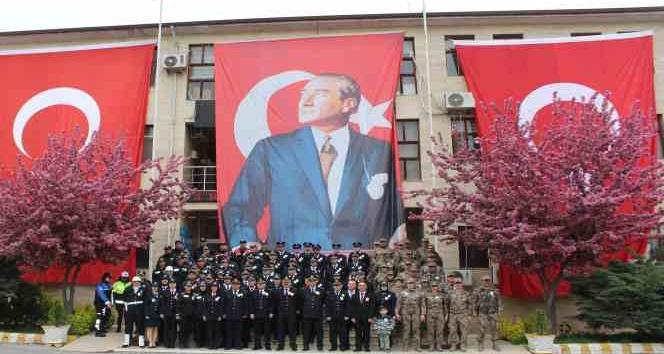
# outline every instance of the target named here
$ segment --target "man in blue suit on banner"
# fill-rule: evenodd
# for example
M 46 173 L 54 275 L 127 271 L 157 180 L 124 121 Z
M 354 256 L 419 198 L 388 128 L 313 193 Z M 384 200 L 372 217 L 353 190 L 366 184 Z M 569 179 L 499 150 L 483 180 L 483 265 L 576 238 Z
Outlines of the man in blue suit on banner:
M 351 249 L 352 242 L 359 241 L 366 245 L 373 245 L 373 240 L 383 236 L 391 237 L 401 223 L 401 203 L 397 188 L 392 150 L 389 143 L 356 132 L 347 125 L 351 115 L 357 111 L 362 97 L 359 86 L 353 78 L 340 74 L 322 74 L 311 79 L 303 89 L 299 103 L 299 122 L 304 126 L 292 132 L 265 138 L 256 144 L 246 160 L 229 199 L 223 208 L 224 227 L 232 245 L 236 245 L 241 239 L 257 241 L 256 223 L 262 218 L 265 207 L 269 205 L 271 218 L 267 241 L 272 245 L 282 240 L 289 244 L 309 242 L 321 245 L 323 249 L 331 249 L 332 244 L 341 244 L 343 249 Z

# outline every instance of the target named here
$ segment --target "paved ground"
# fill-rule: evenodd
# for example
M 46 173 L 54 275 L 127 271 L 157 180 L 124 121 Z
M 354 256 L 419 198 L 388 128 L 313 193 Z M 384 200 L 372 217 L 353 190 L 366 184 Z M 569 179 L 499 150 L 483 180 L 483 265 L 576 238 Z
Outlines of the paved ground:
M 220 354 L 285 354 L 298 353 L 303 354 L 303 351 L 293 352 L 287 350 L 279 352 L 275 351 L 231 350 L 233 351 L 198 349 L 168 349 L 164 348 L 146 349 L 142 349 L 137 347 L 121 348 L 122 336 L 114 332 L 110 332 L 106 338 L 98 338 L 91 335 L 84 336 L 61 348 L 39 345 L 4 344 L 0 344 L 0 354 L 59 354 L 82 353 L 104 353 L 112 351 L 126 354 L 133 353 L 166 353 L 173 354 L 177 353 L 188 354 L 205 354 L 209 353 Z M 524 346 L 515 346 L 505 342 L 500 342 L 501 349 L 500 354 L 528 354 Z M 457 351 L 444 352 L 449 354 L 472 354 L 477 353 L 477 347 L 472 339 L 468 342 L 473 343 L 465 353 Z M 424 348 L 421 353 L 415 352 L 408 352 L 408 354 L 424 354 L 431 353 Z M 499 354 L 489 350 L 485 350 L 483 354 Z M 402 353 L 396 347 L 393 353 Z M 372 350 L 372 353 L 383 353 L 377 350 Z M 318 353 L 314 350 L 305 353 Z M 325 351 L 319 353 L 329 353 L 331 352 Z M 354 353 L 352 351 L 344 353 Z
M 56 354 L 60 354 L 61 352 L 59 348 L 52 347 L 48 346 L 31 344 L 0 344 L 0 353 L 5 354 Z

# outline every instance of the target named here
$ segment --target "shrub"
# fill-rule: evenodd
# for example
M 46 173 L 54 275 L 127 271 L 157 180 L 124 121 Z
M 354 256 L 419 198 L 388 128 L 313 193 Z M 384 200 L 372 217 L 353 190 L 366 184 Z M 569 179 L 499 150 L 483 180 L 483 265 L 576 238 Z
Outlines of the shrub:
M 0 327 L 12 330 L 29 328 L 37 326 L 40 321 L 45 317 L 47 309 L 45 305 L 46 300 L 42 292 L 41 287 L 35 284 L 20 282 L 13 292 L 15 296 L 8 303 L 4 298 L 0 303 Z
M 526 333 L 532 333 L 541 335 L 548 334 L 551 332 L 549 321 L 548 317 L 544 311 L 540 310 L 536 310 L 527 316 L 524 322 L 525 328 Z
M 579 313 L 578 318 L 594 329 L 606 329 L 610 330 L 633 329 L 641 336 L 656 338 L 660 340 L 664 339 L 664 282 L 664 264 L 650 260 L 646 261 L 641 259 L 634 262 L 612 262 L 606 269 L 599 269 L 587 276 L 580 276 L 572 279 L 573 294 L 578 298 L 577 306 Z
M 45 316 L 41 319 L 40 323 L 41 325 L 56 326 L 61 326 L 67 324 L 68 317 L 65 312 L 64 306 L 61 300 L 50 296 L 46 296 L 43 303 L 45 311 Z
M 518 318 L 512 321 L 505 317 L 501 317 L 498 323 L 498 327 L 499 337 L 508 341 L 513 344 L 522 344 L 526 343 L 525 332 L 526 334 L 526 329 L 524 321 L 522 319 Z
M 94 324 L 96 320 L 96 311 L 93 305 L 86 305 L 76 308 L 73 314 L 69 317 L 69 322 L 71 326 L 69 330 L 69 334 L 82 336 L 83 335 L 90 333 L 93 329 Z M 109 326 L 115 322 L 116 315 L 113 311 L 107 322 Z
M 71 326 L 69 330 L 69 334 L 80 335 L 84 335 L 88 333 L 92 330 L 96 317 L 96 313 L 95 308 L 91 305 L 87 305 L 82 307 L 77 308 L 71 316 L 69 321 Z

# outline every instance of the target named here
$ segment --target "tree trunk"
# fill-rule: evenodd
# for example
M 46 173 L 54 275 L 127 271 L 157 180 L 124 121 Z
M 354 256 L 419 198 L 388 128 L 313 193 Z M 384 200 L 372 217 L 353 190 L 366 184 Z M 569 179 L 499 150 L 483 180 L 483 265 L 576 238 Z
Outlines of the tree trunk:
M 66 266 L 65 268 L 64 277 L 62 285 L 62 301 L 64 309 L 66 314 L 71 314 L 73 311 L 73 306 L 71 307 L 69 306 L 68 301 L 69 278 L 72 270 L 72 266 Z
M 77 264 L 74 269 L 74 273 L 69 283 L 70 290 L 69 288 L 69 297 L 68 301 L 70 308 L 66 310 L 68 314 L 72 314 L 74 311 L 74 303 L 75 287 L 77 283 L 77 279 L 79 275 L 81 269 L 81 265 Z
M 552 281 L 544 274 L 539 274 L 540 282 L 542 283 L 545 303 L 545 309 L 549 322 L 550 329 L 553 334 L 557 334 L 559 329 L 558 327 L 557 310 L 557 288 L 563 278 L 559 275 Z

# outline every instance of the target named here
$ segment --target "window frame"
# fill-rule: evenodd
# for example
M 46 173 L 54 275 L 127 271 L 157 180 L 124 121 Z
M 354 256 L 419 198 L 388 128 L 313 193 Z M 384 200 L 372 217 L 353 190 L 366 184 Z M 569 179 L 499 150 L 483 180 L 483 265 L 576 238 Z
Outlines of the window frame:
M 481 250 L 474 246 L 467 246 L 460 241 L 458 241 L 459 259 L 459 269 L 491 269 L 491 261 L 489 257 L 489 249 Z M 473 249 L 477 252 L 481 252 L 485 253 L 486 261 L 486 266 L 484 266 L 484 259 L 482 259 L 482 264 L 478 266 L 474 264 L 469 264 L 469 249 Z M 469 227 L 461 225 L 457 226 L 457 230 L 468 229 Z
M 401 177 L 403 181 L 421 181 L 422 179 L 421 159 L 420 136 L 420 132 L 419 119 L 414 119 L 397 119 L 397 144 L 399 147 L 399 161 L 401 172 Z M 405 127 L 403 134 L 404 140 L 400 140 L 400 132 L 401 134 L 399 123 L 401 122 L 415 122 L 417 127 L 417 140 L 405 140 L 406 134 L 405 133 Z M 417 158 L 409 157 L 402 157 L 400 147 L 403 145 L 417 145 Z M 418 167 L 418 178 L 408 178 L 407 169 L 405 168 L 407 161 L 417 161 Z M 403 167 L 402 165 L 403 160 Z
M 448 48 L 448 41 L 451 42 L 454 40 L 475 40 L 475 34 L 458 34 L 454 35 L 444 35 L 445 53 L 445 64 L 447 76 L 463 76 L 463 70 L 459 62 L 455 47 L 451 43 Z M 454 58 L 454 64 L 456 69 L 456 73 L 450 73 L 448 59 L 449 54 Z
M 601 32 L 571 32 L 570 35 L 570 37 L 580 37 L 589 36 L 600 35 L 603 33 Z
M 143 144 L 142 159 L 143 161 L 152 160 L 154 155 L 154 138 L 155 140 L 154 124 L 145 124 L 143 138 Z M 150 141 L 149 148 L 150 146 L 150 155 L 148 158 L 146 155 L 146 145 L 147 147 L 146 140 L 149 139 Z M 151 135 L 147 135 L 147 134 L 149 130 L 152 134 Z
M 523 39 L 525 34 L 521 33 L 497 33 L 492 35 L 492 39 L 495 40 L 506 40 L 519 39 Z
M 477 126 L 477 117 L 474 110 L 461 110 L 450 113 L 450 118 L 452 135 L 451 139 L 452 145 L 452 153 L 458 152 L 461 148 L 465 147 L 468 140 L 468 135 L 472 136 L 474 142 L 479 136 Z M 455 121 L 462 121 L 464 129 L 462 133 L 463 135 L 463 146 L 459 146 L 455 141 L 461 137 L 455 139 L 455 134 L 454 129 L 455 125 Z M 474 122 L 475 126 L 474 133 L 469 134 L 469 122 Z M 475 149 L 477 148 L 474 143 L 471 149 Z
M 414 95 L 418 94 L 417 75 L 417 69 L 415 63 L 415 50 L 414 37 L 405 37 L 403 43 L 410 42 L 412 56 L 407 57 L 402 55 L 402 58 L 400 62 L 400 67 L 398 87 L 397 93 L 400 95 Z M 414 93 L 404 93 L 403 87 L 404 77 L 412 77 L 414 84 Z M 413 69 L 413 74 L 405 74 L 401 72 L 401 67 L 404 62 L 411 62 Z
M 203 43 L 199 44 L 189 44 L 188 63 L 188 69 L 186 98 L 190 101 L 207 100 L 214 100 L 214 84 L 215 80 L 214 75 L 214 54 L 211 63 L 206 63 L 205 60 L 206 47 L 212 47 L 212 53 L 214 53 L 214 43 Z M 192 79 L 193 67 L 212 67 L 212 79 Z M 206 83 L 212 83 L 212 98 L 208 99 L 202 99 L 203 88 Z M 202 51 L 201 56 L 201 63 L 194 63 L 192 60 L 192 48 L 196 48 L 200 47 Z M 191 93 L 192 85 L 197 85 L 198 93 L 197 97 L 192 97 Z

